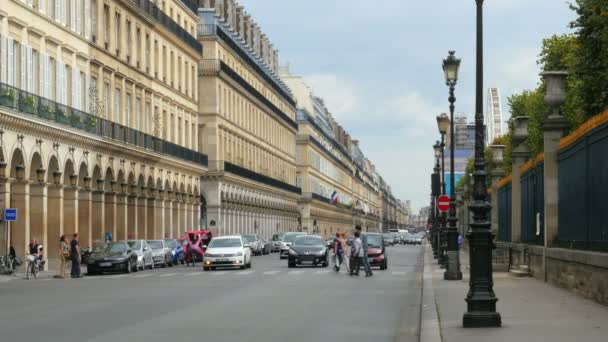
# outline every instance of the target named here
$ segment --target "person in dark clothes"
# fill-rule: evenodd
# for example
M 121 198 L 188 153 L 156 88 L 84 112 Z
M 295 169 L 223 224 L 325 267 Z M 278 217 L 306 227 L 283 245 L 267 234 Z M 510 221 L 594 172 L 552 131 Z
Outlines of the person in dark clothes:
M 365 273 L 366 273 L 366 277 L 370 277 L 373 275 L 369 261 L 368 256 L 368 242 L 367 237 L 366 235 L 362 233 L 362 227 L 358 225 L 357 225 L 355 229 L 360 234 L 360 238 L 362 243 L 363 255 L 361 261 L 364 267 Z
M 79 243 L 79 237 L 78 233 L 75 233 L 71 242 L 70 243 L 70 252 L 72 265 L 71 266 L 71 278 L 81 278 L 81 271 L 80 267 L 81 257 L 81 253 Z

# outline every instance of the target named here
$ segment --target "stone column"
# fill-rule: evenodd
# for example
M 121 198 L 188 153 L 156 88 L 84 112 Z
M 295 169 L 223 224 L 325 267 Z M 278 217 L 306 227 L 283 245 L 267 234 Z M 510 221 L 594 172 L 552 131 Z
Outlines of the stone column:
M 132 192 L 128 194 L 127 199 L 128 224 L 127 225 L 127 239 L 138 239 L 137 233 L 138 234 L 137 228 L 138 226 L 137 203 L 137 195 Z
M 561 115 L 560 108 L 565 100 L 565 96 L 564 83 L 568 73 L 562 72 L 545 72 L 540 76 L 543 76 L 547 85 L 547 93 L 545 97 L 545 102 L 550 109 L 550 115 L 544 120 L 542 124 L 544 143 L 544 220 L 545 239 L 544 244 L 546 248 L 555 246 L 555 242 L 558 236 L 558 205 L 559 201 L 558 164 L 557 156 L 559 151 L 559 143 L 565 132 L 568 127 L 568 121 Z
M 142 187 L 142 193 L 136 197 L 137 215 L 137 233 L 138 239 L 148 239 L 147 220 L 147 199 L 144 193 L 145 191 Z
M 84 234 L 79 231 L 81 230 L 80 223 L 80 209 L 81 205 L 80 200 L 80 191 L 75 187 L 64 188 L 63 193 L 64 200 L 63 207 L 64 214 L 63 221 L 64 219 L 63 234 L 70 235 L 68 236 L 71 240 L 72 235 L 77 232 L 81 235 L 79 239 L 81 246 L 90 246 L 90 235 L 89 231 Z
M 17 208 L 17 221 L 10 223 L 10 240 L 16 251 L 17 255 L 22 256 L 28 251 L 27 247 L 30 239 L 30 185 L 26 182 L 20 182 L 18 183 L 13 183 L 11 187 L 12 192 L 11 197 L 11 203 L 10 207 Z
M 113 238 L 116 242 L 117 232 L 117 218 L 116 214 L 117 204 L 116 192 L 112 191 L 105 193 L 104 198 L 105 202 L 104 207 L 104 216 L 105 216 L 103 229 L 101 232 L 102 241 L 105 241 L 105 233 L 112 233 Z
M 93 193 L 93 212 L 92 210 L 93 218 L 93 225 L 91 237 L 92 242 L 99 241 L 103 239 L 103 233 L 105 229 L 105 192 L 102 190 L 94 190 Z
M 32 184 L 30 187 L 30 239 L 35 239 L 44 246 L 48 246 L 48 188 L 46 183 L 41 184 Z M 48 259 L 48 250 L 45 255 Z M 48 269 L 48 264 L 46 266 Z
M 156 193 L 155 189 L 151 189 L 152 195 L 146 198 L 146 204 L 147 208 L 146 215 L 147 230 L 148 238 L 153 239 L 163 239 L 162 231 L 159 228 L 158 221 L 156 221 L 156 198 L 154 197 Z
M 128 239 L 128 230 L 127 228 L 129 223 L 128 220 L 129 215 L 128 211 L 128 207 L 127 192 L 116 194 L 116 233 L 114 236 L 114 241 L 124 240 Z
M 0 209 L 3 213 L 5 208 L 9 208 L 11 203 L 10 201 L 11 187 L 11 183 L 6 179 L 3 176 L 0 180 Z M 6 229 L 8 225 L 3 221 L 0 225 L 0 255 L 6 255 L 8 251 L 7 247 L 8 247 L 7 235 L 8 233 Z
M 519 170 L 529 158 L 530 154 L 525 141 L 528 136 L 528 129 L 527 129 L 529 117 L 517 117 L 513 119 L 513 142 L 512 159 L 513 163 L 512 172 L 512 216 L 511 225 L 512 231 L 511 240 L 514 244 L 520 242 L 521 238 L 521 174 Z
M 70 235 L 78 231 L 79 235 L 79 242 L 82 247 L 92 246 L 93 214 L 93 200 L 92 191 L 89 189 L 65 188 L 64 193 L 64 234 Z
M 178 200 L 176 198 L 172 200 L 172 228 L 173 236 L 180 236 L 180 232 L 179 209 L 180 208 Z
M 165 235 L 167 235 L 171 238 L 176 238 L 179 236 L 176 236 L 173 229 L 172 212 L 173 204 L 170 198 L 168 193 L 167 195 L 163 201 L 164 203 L 164 223 Z
M 64 194 L 62 185 L 53 185 L 48 188 L 48 235 L 48 241 L 45 245 L 47 256 L 49 260 L 49 264 L 52 264 L 52 269 L 56 268 L 59 261 L 59 238 L 64 232 Z
M 165 220 L 164 216 L 165 214 L 164 201 L 162 197 L 163 196 L 162 191 L 159 191 L 159 196 L 155 200 L 155 223 L 157 230 L 158 228 L 159 233 L 162 238 L 169 238 L 168 234 L 165 228 Z

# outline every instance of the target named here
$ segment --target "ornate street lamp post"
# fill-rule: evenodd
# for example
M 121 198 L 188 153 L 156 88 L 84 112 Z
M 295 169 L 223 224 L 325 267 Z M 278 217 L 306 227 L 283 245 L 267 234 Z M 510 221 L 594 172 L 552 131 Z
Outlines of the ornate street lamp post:
M 434 178 L 433 191 L 433 202 L 431 208 L 434 214 L 433 230 L 434 234 L 434 246 L 435 244 L 434 255 L 435 259 L 439 259 L 441 251 L 441 241 L 440 220 L 437 205 L 437 199 L 440 195 L 441 191 L 440 171 L 440 166 L 439 161 L 441 157 L 441 145 L 438 140 L 433 147 L 435 156 Z
M 493 290 L 492 261 L 493 235 L 490 229 L 491 224 L 489 217 L 491 207 L 487 200 L 487 193 L 484 151 L 483 94 L 483 0 L 476 0 L 477 8 L 476 92 L 475 131 L 475 157 L 474 186 L 472 192 L 472 202 L 469 207 L 473 214 L 473 219 L 467 236 L 470 248 L 470 273 L 469 290 L 466 297 L 467 311 L 463 316 L 463 327 L 501 327 L 501 316 L 496 310 L 497 298 Z
M 455 166 L 454 156 L 455 152 L 454 104 L 456 100 L 454 92 L 458 77 L 460 63 L 460 59 L 455 57 L 455 51 L 449 51 L 449 56 L 443 62 L 443 67 L 446 83 L 449 88 L 450 117 L 449 121 L 450 131 L 450 200 L 447 236 L 447 266 L 444 275 L 444 280 L 462 280 L 462 274 L 460 267 L 458 237 L 459 235 L 457 227 L 455 187 L 456 187 L 454 170 Z
M 450 124 L 448 116 L 444 113 L 436 117 L 439 131 L 441 135 L 441 157 L 442 161 L 441 168 L 442 196 L 446 194 L 445 170 L 445 136 L 447 133 Z M 442 269 L 447 266 L 447 254 L 446 254 L 448 245 L 447 240 L 447 217 L 444 211 L 441 215 L 441 228 L 440 232 L 441 236 L 441 241 L 439 259 L 439 263 Z

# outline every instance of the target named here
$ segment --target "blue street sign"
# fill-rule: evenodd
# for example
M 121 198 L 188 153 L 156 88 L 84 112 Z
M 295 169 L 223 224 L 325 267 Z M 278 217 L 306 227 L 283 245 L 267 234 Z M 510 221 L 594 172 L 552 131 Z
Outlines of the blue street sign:
M 6 208 L 4 211 L 4 220 L 7 221 L 17 221 L 17 208 Z

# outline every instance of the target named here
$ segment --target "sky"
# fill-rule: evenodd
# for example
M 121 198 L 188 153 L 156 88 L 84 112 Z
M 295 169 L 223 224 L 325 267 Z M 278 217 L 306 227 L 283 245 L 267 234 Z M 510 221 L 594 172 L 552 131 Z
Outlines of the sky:
M 403 200 L 411 200 L 414 210 L 428 205 L 433 158 L 432 146 L 439 137 L 435 117 L 442 112 L 449 112 L 448 95 L 441 65 L 449 50 L 456 50 L 456 55 L 462 59 L 459 81 L 456 90 L 456 112 L 466 114 L 472 121 L 474 114 L 475 92 L 475 44 L 476 6 L 473 0 L 241 0 L 239 1 L 260 25 L 278 51 L 281 64 L 289 63 L 293 74 L 302 75 L 313 88 L 315 95 L 322 97 L 336 119 L 360 144 L 364 153 L 376 166 L 377 170 L 390 185 L 395 196 Z M 503 112 L 506 120 L 510 117 L 506 97 L 523 90 L 535 88 L 539 80 L 536 61 L 543 39 L 555 34 L 571 32 L 568 25 L 575 17 L 565 0 L 486 0 L 484 6 L 484 96 L 488 87 L 498 87 L 501 91 Z

